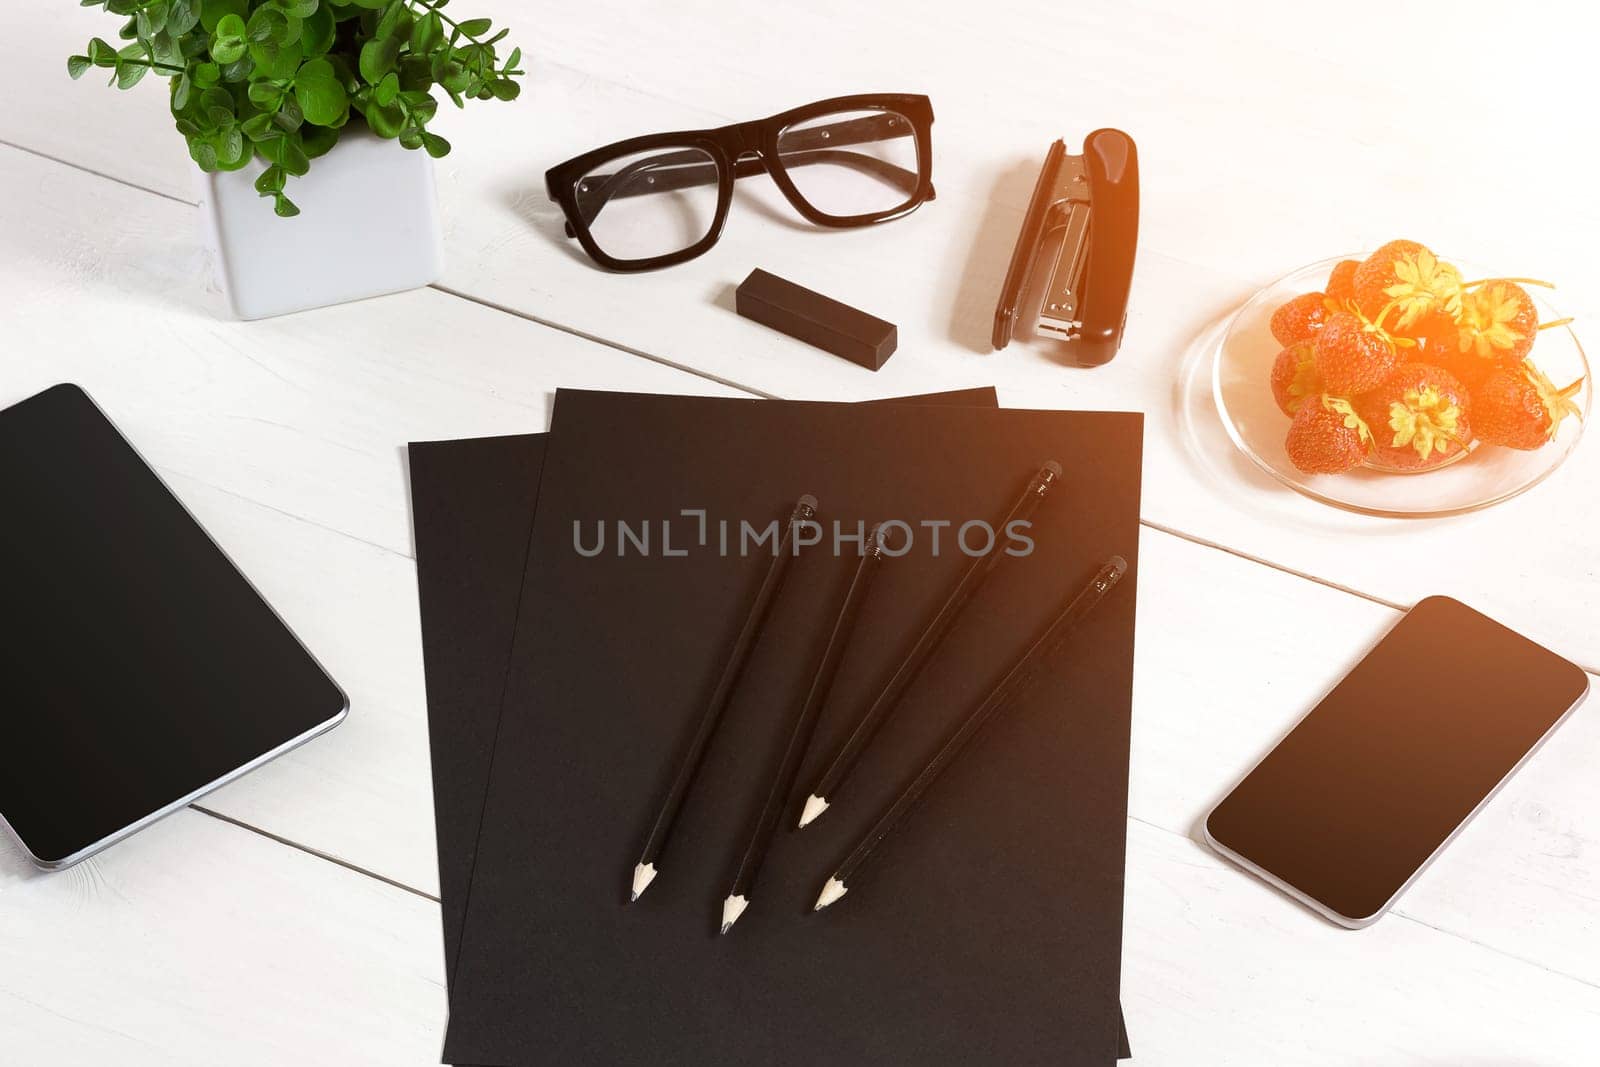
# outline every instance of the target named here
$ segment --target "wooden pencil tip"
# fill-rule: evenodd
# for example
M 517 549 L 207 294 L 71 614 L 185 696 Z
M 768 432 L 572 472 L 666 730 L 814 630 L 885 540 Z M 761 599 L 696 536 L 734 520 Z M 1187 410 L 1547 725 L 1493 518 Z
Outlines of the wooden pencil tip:
M 848 891 L 844 883 L 835 877 L 830 877 L 827 881 L 814 906 L 814 911 L 820 911 L 843 897 Z
M 814 794 L 808 796 L 798 823 L 798 826 L 803 828 L 820 816 L 829 807 L 829 802 L 821 797 Z
M 653 864 L 643 863 L 636 865 L 633 874 L 631 889 L 631 901 L 637 901 L 656 876 L 657 872 Z
M 722 912 L 721 933 L 725 935 L 743 914 L 748 905 L 748 899 L 742 895 L 735 894 L 727 897 L 723 903 Z

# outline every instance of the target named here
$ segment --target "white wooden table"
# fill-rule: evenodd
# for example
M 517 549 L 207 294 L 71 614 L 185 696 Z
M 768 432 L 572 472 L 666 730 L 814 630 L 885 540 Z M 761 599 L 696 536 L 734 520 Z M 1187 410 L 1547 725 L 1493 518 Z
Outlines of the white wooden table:
M 354 713 L 342 728 L 64 875 L 36 875 L 14 851 L 0 851 L 0 1062 L 78 1065 L 435 1064 L 445 1018 L 422 670 L 402 445 L 411 440 L 543 430 L 556 386 L 852 400 L 994 382 L 1006 405 L 1134 409 L 1148 414 L 1123 993 L 1137 1062 L 1156 1064 L 1593 1064 L 1600 1053 L 1600 717 L 1583 708 L 1385 919 L 1359 934 L 1336 929 L 1223 864 L 1195 840 L 1199 817 L 1406 606 L 1432 591 L 1459 596 L 1600 669 L 1600 444 L 1586 444 L 1556 478 L 1509 505 L 1454 520 L 1402 523 L 1340 514 L 1287 493 L 1229 454 L 1213 414 L 1188 383 L 1209 330 L 1253 288 L 1301 262 L 1403 236 L 1556 280 L 1586 339 L 1600 307 L 1594 5 L 1349 3 L 1345 5 L 995 2 L 578 4 L 472 0 L 473 10 L 514 26 L 531 74 L 523 99 L 441 118 L 456 151 L 439 168 L 449 267 L 436 288 L 257 324 L 217 321 L 202 294 L 189 164 L 154 80 L 128 95 L 65 80 L 64 57 L 116 23 L 64 1 L 0 4 L 0 341 L 0 406 L 67 379 L 92 392 L 353 695 Z M 928 92 L 935 103 L 938 201 L 906 220 L 861 234 L 804 230 L 761 182 L 744 182 L 723 243 L 699 261 L 651 276 L 605 277 L 580 260 L 541 193 L 544 168 L 579 151 L 632 134 L 752 118 L 824 96 L 877 89 Z M 986 351 L 991 304 L 1044 146 L 1102 124 L 1128 128 L 1140 143 L 1146 199 L 1134 305 L 1122 356 L 1092 373 L 1058 367 L 1044 347 Z M 900 324 L 900 353 L 876 376 L 735 317 L 729 290 L 756 264 L 848 298 Z

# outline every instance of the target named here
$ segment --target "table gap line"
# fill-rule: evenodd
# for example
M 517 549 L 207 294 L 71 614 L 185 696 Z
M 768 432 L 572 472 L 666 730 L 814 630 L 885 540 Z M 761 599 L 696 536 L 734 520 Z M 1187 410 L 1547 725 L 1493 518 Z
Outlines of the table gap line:
M 352 872 L 372 879 L 436 904 L 440 903 L 439 897 L 390 877 L 351 862 L 327 852 L 293 840 L 215 809 L 196 803 L 190 805 L 192 810 L 272 841 L 278 844 L 328 862 Z
M 395 879 L 252 824 L 244 820 L 196 803 L 190 806 L 194 811 L 299 852 L 328 862 L 355 874 L 364 876 L 437 905 L 442 904 L 439 897 Z M 1590 988 L 1600 989 L 1600 983 L 1560 970 L 1534 959 L 1512 953 L 1457 931 L 1431 923 L 1396 907 L 1390 914 L 1395 917 L 1423 927 L 1443 936 L 1463 941 L 1479 949 L 1509 959 Z M 1191 835 L 1159 825 L 1144 818 L 1129 815 L 1128 822 L 1199 845 Z
M 431 289 L 481 307 L 515 317 L 522 320 L 560 332 L 663 366 L 764 399 L 785 399 L 775 394 L 769 393 L 749 385 L 697 369 L 575 327 L 536 316 L 525 311 L 436 282 L 430 285 Z
M 414 551 L 407 551 L 364 538 L 348 531 L 328 525 L 306 516 L 257 499 L 252 496 L 221 486 L 190 474 L 162 466 L 156 466 L 156 470 L 163 475 L 163 482 L 181 479 L 245 504 L 263 509 L 280 516 L 390 555 L 414 562 Z
M 112 182 L 116 184 L 173 202 L 193 207 L 198 205 L 198 201 L 178 196 L 69 160 L 56 156 L 44 151 L 0 137 L 0 146 L 14 150 Z

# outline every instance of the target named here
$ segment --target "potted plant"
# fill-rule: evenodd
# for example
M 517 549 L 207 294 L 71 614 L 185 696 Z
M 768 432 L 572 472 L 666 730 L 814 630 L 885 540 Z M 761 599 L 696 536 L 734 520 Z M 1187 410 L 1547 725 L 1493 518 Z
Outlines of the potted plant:
M 82 0 L 125 19 L 120 49 L 97 37 L 67 64 L 72 78 L 103 67 L 118 88 L 129 89 L 151 73 L 168 78 L 171 113 L 202 178 L 202 215 L 224 291 L 236 316 L 257 318 L 420 286 L 437 280 L 440 238 L 431 160 L 449 153 L 450 143 L 430 129 L 441 89 L 459 108 L 469 99 L 516 99 L 520 48 L 501 59 L 496 48 L 508 31 L 493 32 L 489 18 L 456 19 L 442 10 L 448 0 Z

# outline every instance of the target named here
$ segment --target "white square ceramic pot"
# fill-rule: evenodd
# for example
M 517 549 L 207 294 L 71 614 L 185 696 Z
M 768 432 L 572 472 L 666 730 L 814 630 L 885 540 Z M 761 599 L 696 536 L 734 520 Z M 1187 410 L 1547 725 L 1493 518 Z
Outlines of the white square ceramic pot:
M 298 216 L 283 219 L 274 213 L 272 199 L 259 196 L 252 185 L 265 166 L 258 160 L 238 171 L 200 175 L 202 225 L 214 279 L 233 315 L 241 319 L 258 319 L 415 288 L 437 281 L 442 268 L 441 241 L 433 162 L 423 150 L 408 150 L 353 123 L 330 152 L 314 160 L 307 176 L 289 178 L 285 192 L 301 210 Z

